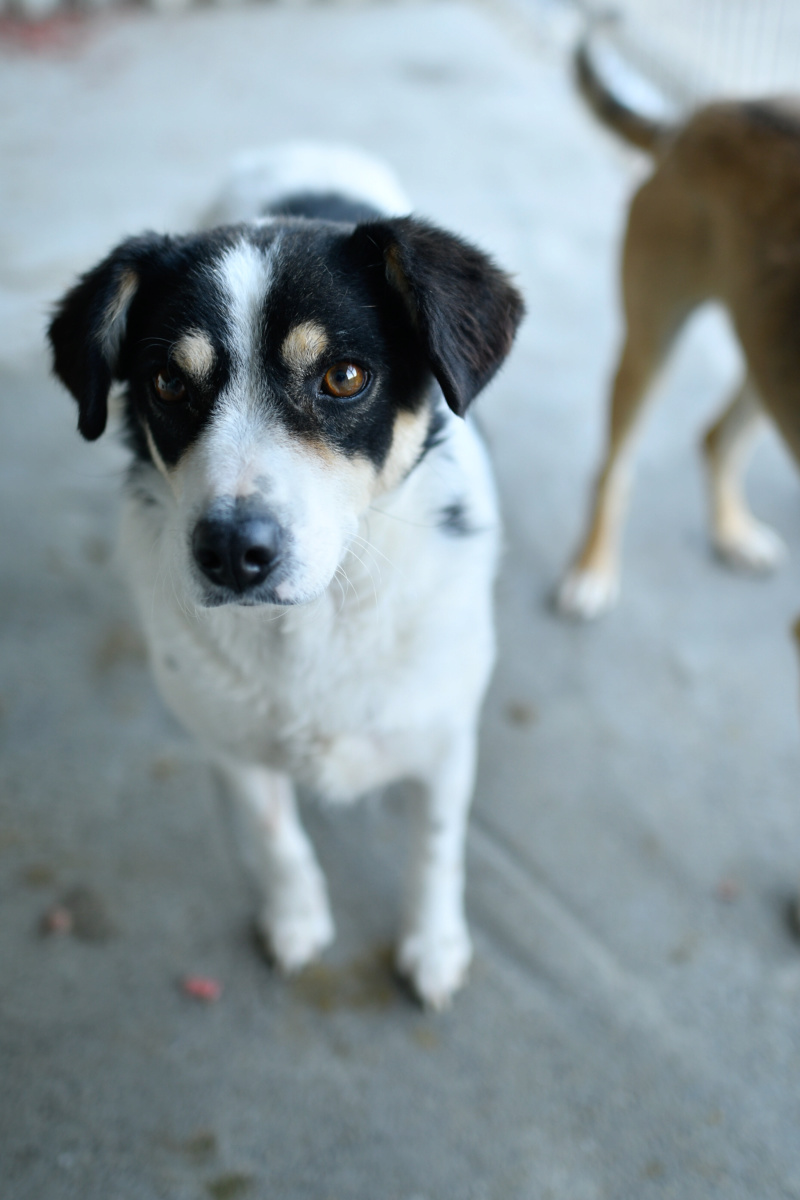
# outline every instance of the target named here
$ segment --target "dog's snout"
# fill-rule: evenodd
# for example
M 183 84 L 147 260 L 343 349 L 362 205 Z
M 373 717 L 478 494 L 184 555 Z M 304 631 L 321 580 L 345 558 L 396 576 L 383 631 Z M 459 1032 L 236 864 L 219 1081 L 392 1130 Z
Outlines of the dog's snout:
M 237 505 L 228 513 L 204 517 L 197 523 L 192 536 L 192 552 L 196 563 L 206 578 L 218 586 L 225 587 L 238 594 L 243 594 L 264 582 L 277 564 L 280 554 L 282 539 L 280 525 L 265 512 L 243 510 Z

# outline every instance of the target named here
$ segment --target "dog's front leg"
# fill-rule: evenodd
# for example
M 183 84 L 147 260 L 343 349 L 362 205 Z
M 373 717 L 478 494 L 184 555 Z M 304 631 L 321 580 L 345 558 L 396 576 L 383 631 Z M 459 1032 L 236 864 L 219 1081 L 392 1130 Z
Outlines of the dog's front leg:
M 467 821 L 475 774 L 476 738 L 471 732 L 452 741 L 429 777 L 423 780 L 417 807 L 411 878 L 397 960 L 399 970 L 409 979 L 422 1002 L 437 1010 L 445 1008 L 464 981 L 473 952 L 464 914 L 464 858 Z
M 315 958 L 335 935 L 324 878 L 309 840 L 300 822 L 291 780 L 285 775 L 260 766 L 244 765 L 226 760 L 218 764 L 230 792 L 244 820 L 245 852 L 252 861 L 262 898 L 259 929 L 278 966 L 288 972 L 298 970 Z

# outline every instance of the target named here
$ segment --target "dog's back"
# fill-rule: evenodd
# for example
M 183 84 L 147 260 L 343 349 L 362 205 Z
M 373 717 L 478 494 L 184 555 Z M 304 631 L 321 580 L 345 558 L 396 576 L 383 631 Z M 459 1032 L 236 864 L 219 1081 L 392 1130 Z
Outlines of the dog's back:
M 355 222 L 390 216 L 403 216 L 411 211 L 411 203 L 391 170 L 386 164 L 355 147 L 307 142 L 293 142 L 243 154 L 234 160 L 228 180 L 218 198 L 201 223 L 205 228 L 274 216 L 288 216 L 348 222 Z

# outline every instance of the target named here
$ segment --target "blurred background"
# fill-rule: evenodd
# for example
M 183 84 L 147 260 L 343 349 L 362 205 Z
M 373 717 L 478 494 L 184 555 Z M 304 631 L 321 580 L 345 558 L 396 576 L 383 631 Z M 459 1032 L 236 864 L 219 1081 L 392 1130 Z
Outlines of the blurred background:
M 791 915 L 800 873 L 797 680 L 788 627 L 800 606 L 800 517 L 796 471 L 774 436 L 765 437 L 749 477 L 754 509 L 787 539 L 790 561 L 769 580 L 734 576 L 713 560 L 708 547 L 697 439 L 735 383 L 741 364 L 723 314 L 711 308 L 696 318 L 673 358 L 642 440 L 620 608 L 596 626 L 571 626 L 553 616 L 548 599 L 577 542 L 602 435 L 607 384 L 620 337 L 616 262 L 627 202 L 648 163 L 595 126 L 573 89 L 569 57 L 589 8 L 562 0 L 128 6 L 37 3 L 6 4 L 0 17 L 0 1090 L 0 1194 L 16 1200 L 284 1197 L 298 1200 L 616 1200 L 800 1197 L 800 945 Z M 53 300 L 121 237 L 147 229 L 186 230 L 208 205 L 236 151 L 296 137 L 356 142 L 393 164 L 422 214 L 480 243 L 520 280 L 529 314 L 509 363 L 478 404 L 503 498 L 507 544 L 498 589 L 499 663 L 486 708 L 468 864 L 467 906 L 477 950 L 471 982 L 446 1016 L 422 1014 L 394 984 L 388 967 L 406 842 L 402 791 L 338 813 L 307 801 L 307 821 L 330 882 L 340 939 L 323 963 L 289 983 L 269 971 L 249 936 L 252 903 L 208 769 L 156 698 L 114 557 L 117 498 L 126 458 L 112 434 L 91 447 L 78 440 L 73 402 L 50 380 L 42 332 Z M 604 41 L 643 103 L 680 109 L 711 95 L 791 91 L 800 65 L 800 8 L 787 0 L 630 0 Z M 205 1005 L 179 987 L 187 972 L 218 980 L 221 998 Z M 71 913 L 71 932 L 52 929 L 53 908 Z

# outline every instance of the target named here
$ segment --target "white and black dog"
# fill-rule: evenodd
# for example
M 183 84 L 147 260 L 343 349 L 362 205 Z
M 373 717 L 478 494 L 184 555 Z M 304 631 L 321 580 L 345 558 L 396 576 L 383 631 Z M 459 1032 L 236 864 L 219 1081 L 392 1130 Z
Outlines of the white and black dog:
M 122 548 L 159 686 L 169 706 L 215 761 L 251 820 L 263 898 L 260 927 L 279 966 L 291 972 L 313 959 L 334 935 L 325 882 L 295 808 L 294 782 L 341 803 L 400 778 L 416 779 L 424 791 L 411 887 L 396 961 L 425 1003 L 442 1008 L 462 982 L 472 953 L 463 911 L 464 838 L 474 777 L 479 710 L 494 658 L 492 598 L 499 534 L 495 493 L 483 446 L 464 413 L 510 350 L 523 307 L 518 291 L 484 254 L 458 238 L 413 218 L 387 170 L 356 151 L 305 148 L 270 151 L 243 164 L 215 216 L 229 223 L 186 237 L 146 234 L 123 243 L 63 297 L 49 328 L 55 371 L 79 403 L 79 431 L 90 441 L 104 433 L 111 384 L 123 382 L 125 425 L 133 460 L 125 492 Z

